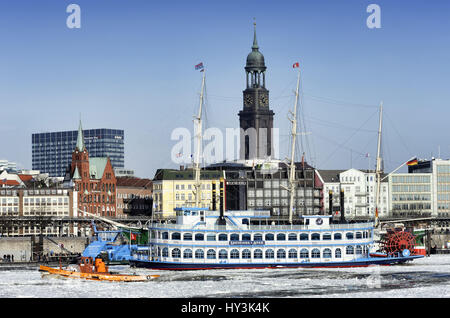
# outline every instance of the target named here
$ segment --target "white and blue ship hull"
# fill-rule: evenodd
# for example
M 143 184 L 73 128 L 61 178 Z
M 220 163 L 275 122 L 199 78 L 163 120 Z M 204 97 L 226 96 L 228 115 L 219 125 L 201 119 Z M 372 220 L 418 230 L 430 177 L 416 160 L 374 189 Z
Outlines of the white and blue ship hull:
M 330 216 L 303 216 L 304 224 L 298 225 L 276 225 L 269 221 L 270 214 L 263 211 L 227 211 L 225 218 L 214 211 L 207 211 L 197 208 L 183 208 L 177 211 L 177 224 L 154 223 L 149 228 L 151 235 L 148 246 L 141 246 L 133 250 L 129 261 L 131 266 L 153 269 L 166 270 L 229 269 L 323 267 L 358 267 L 374 265 L 386 265 L 401 264 L 423 256 L 410 255 L 409 251 L 392 255 L 372 255 L 374 243 L 374 228 L 372 223 L 332 224 Z

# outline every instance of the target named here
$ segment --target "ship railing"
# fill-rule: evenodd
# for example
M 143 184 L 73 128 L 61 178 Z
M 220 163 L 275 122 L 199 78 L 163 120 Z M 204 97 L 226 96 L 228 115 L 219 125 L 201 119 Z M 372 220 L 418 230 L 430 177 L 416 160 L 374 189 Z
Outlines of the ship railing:
M 244 228 L 238 226 L 227 224 L 229 225 L 215 225 L 202 228 L 203 227 L 196 227 L 195 230 L 204 230 L 227 231 L 234 231 L 232 230 L 241 231 L 274 231 L 279 230 L 283 231 L 294 230 L 317 230 L 321 231 L 332 230 L 350 230 L 366 228 L 373 228 L 373 222 L 366 222 L 364 223 L 340 224 L 331 224 L 322 228 L 312 227 L 308 225 L 249 225 Z M 171 230 L 193 230 L 193 226 L 191 225 L 170 224 L 162 223 L 153 223 L 153 228 L 162 228 Z

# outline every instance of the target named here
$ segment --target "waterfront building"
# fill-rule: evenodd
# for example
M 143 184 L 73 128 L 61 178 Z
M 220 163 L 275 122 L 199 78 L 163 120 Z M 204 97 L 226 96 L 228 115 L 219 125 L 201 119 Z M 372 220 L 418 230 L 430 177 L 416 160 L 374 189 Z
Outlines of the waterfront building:
M 126 218 L 130 216 L 150 216 L 152 212 L 152 191 L 153 185 L 150 179 L 131 177 L 117 177 L 117 203 L 116 218 Z
M 13 162 L 11 162 L 5 159 L 0 159 L 0 171 L 7 171 L 12 172 L 17 170 L 17 164 Z
M 42 188 L 38 189 L 28 188 L 13 188 L 9 189 L 0 189 L 0 216 L 4 220 L 0 225 L 0 236 L 28 236 L 41 234 L 51 236 L 65 236 L 77 234 L 77 227 L 66 223 L 57 224 L 49 221 L 49 218 L 57 219 L 70 218 L 74 216 L 73 193 L 72 189 L 50 188 Z
M 73 150 L 70 170 L 67 171 L 65 182 L 72 186 L 76 192 L 77 212 L 85 211 L 94 214 L 106 217 L 115 217 L 116 213 L 116 179 L 112 165 L 109 157 L 103 157 L 91 158 L 84 142 L 84 136 L 80 120 L 75 150 Z
M 420 173 L 431 173 L 432 179 L 432 210 L 434 214 L 433 216 L 441 218 L 441 217 L 446 218 L 450 217 L 450 159 L 443 159 L 433 158 L 430 160 L 418 160 L 417 164 L 408 167 L 408 172 L 413 174 Z
M 329 204 L 330 192 L 333 202 L 333 213 L 340 212 L 341 209 L 340 192 L 344 191 L 344 214 L 346 219 L 365 219 L 367 220 L 375 218 L 376 184 L 376 175 L 374 171 L 352 169 L 346 170 L 319 170 L 319 175 L 323 183 L 324 208 L 325 214 L 330 214 Z M 378 209 L 380 218 L 385 218 L 389 216 L 389 188 L 387 179 L 382 180 L 386 175 L 381 173 L 380 199 Z
M 68 166 L 70 166 L 72 156 L 72 152 L 75 147 L 78 135 L 78 131 L 64 131 L 56 132 L 36 133 L 32 134 L 32 169 L 48 173 L 52 177 L 63 177 Z M 109 157 L 114 168 L 124 168 L 124 130 L 101 128 L 103 129 L 89 129 L 83 131 L 85 145 L 91 157 Z
M 287 221 L 289 217 L 289 191 L 287 190 L 289 177 L 288 170 L 289 167 L 283 161 L 274 161 L 250 166 L 244 163 L 221 163 L 210 165 L 207 169 L 223 170 L 225 177 L 225 206 L 227 211 L 250 210 L 261 210 L 270 211 L 270 220 Z M 294 219 L 298 221 L 302 215 L 320 214 L 322 210 L 322 185 L 316 174 L 316 170 L 305 162 L 296 163 L 296 173 L 297 187 L 295 191 L 294 198 L 293 213 Z
M 433 212 L 433 198 L 432 173 L 397 173 L 395 174 L 389 175 L 389 183 L 390 203 L 391 215 L 394 217 L 425 217 L 436 216 Z
M 194 171 L 191 169 L 186 169 L 182 166 L 180 170 L 170 169 L 158 169 L 153 179 L 153 209 L 156 217 L 167 218 L 174 218 L 176 214 L 173 208 L 190 207 L 195 207 L 195 184 Z M 213 208 L 214 206 L 219 210 L 219 198 L 218 194 L 220 187 L 220 180 L 223 176 L 220 171 L 201 170 L 200 175 L 201 190 L 200 201 L 200 207 Z

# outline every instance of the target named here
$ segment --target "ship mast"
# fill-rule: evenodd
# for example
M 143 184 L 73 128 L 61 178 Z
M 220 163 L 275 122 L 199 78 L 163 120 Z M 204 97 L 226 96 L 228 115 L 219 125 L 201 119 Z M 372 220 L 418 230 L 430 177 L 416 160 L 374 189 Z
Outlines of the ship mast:
M 290 112 L 292 116 L 291 120 L 292 126 L 291 136 L 292 134 L 291 153 L 290 167 L 289 182 L 290 202 L 289 209 L 289 223 L 292 224 L 293 220 L 294 198 L 295 191 L 296 187 L 295 174 L 295 149 L 297 130 L 297 109 L 299 93 L 300 73 L 300 69 L 299 67 L 298 75 L 295 101 L 294 108 L 294 113 Z
M 379 224 L 379 219 L 378 221 L 379 214 L 379 210 L 378 212 L 380 200 L 381 174 L 381 161 L 380 152 L 381 148 L 382 122 L 383 102 L 381 102 L 380 107 L 379 123 L 378 136 L 377 150 L 376 169 L 376 190 L 375 211 L 375 226 L 376 228 Z
M 203 73 L 202 79 L 202 83 L 200 97 L 200 102 L 198 112 L 198 116 L 194 117 L 195 127 L 195 133 L 196 143 L 194 163 L 195 179 L 195 185 L 194 183 L 195 191 L 195 207 L 199 207 L 201 198 L 201 192 L 200 169 L 200 153 L 202 138 L 202 121 L 201 117 L 202 113 L 203 100 L 205 80 L 205 74 L 206 72 L 204 68 L 200 71 Z

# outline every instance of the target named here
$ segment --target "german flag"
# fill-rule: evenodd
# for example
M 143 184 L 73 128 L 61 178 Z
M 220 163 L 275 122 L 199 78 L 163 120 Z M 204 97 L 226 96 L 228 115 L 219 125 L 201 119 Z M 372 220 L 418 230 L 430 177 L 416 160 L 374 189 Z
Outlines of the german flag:
M 410 166 L 417 165 L 418 163 L 418 161 L 416 157 L 415 159 L 413 159 L 407 162 L 407 165 Z

